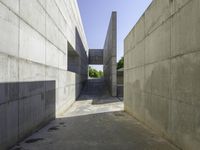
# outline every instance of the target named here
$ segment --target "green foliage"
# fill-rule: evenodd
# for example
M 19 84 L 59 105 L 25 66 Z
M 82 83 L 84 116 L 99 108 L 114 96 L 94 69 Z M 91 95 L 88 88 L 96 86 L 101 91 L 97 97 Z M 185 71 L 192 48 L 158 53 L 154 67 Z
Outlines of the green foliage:
M 117 64 L 117 69 L 123 68 L 124 66 L 124 57 L 122 57 Z
M 104 75 L 102 71 L 100 69 L 99 73 L 99 77 L 103 77 Z
M 95 78 L 99 78 L 103 77 L 103 73 L 100 69 L 100 71 L 97 71 L 97 70 L 90 67 L 89 68 L 89 77 Z

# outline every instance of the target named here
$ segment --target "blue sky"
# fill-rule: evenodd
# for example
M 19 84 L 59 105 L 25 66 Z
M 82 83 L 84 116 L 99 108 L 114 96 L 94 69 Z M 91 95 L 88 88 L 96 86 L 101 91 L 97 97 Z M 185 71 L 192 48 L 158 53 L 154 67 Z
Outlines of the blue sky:
M 142 15 L 146 9 L 150 4 L 152 0 L 77 0 L 79 5 L 81 15 L 89 47 L 90 48 L 103 48 L 107 31 L 109 22 L 111 16 L 111 12 L 113 11 L 117 11 L 118 18 L 118 22 L 117 37 L 118 35 L 117 45 L 118 49 L 117 50 L 117 60 L 119 60 L 123 55 L 124 48 L 123 43 L 125 38 L 130 31 L 137 22 Z M 101 67 L 96 67 L 94 68 L 101 69 Z

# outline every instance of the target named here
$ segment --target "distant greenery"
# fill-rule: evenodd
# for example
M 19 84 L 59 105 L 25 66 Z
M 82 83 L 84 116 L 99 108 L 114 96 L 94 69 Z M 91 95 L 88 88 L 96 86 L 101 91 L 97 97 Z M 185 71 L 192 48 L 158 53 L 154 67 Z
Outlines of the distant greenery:
M 117 69 L 123 68 L 124 66 L 124 57 L 122 57 L 117 64 Z
M 97 70 L 90 67 L 89 68 L 89 77 L 94 78 L 100 78 L 104 76 L 102 71 L 100 70 L 101 71 L 97 71 Z

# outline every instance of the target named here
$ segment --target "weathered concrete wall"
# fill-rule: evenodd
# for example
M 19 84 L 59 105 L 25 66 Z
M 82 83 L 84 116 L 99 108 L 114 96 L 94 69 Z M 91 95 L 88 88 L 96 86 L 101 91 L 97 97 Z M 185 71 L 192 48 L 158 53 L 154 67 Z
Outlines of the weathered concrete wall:
M 200 100 L 200 41 L 200 0 L 154 0 L 141 18 L 125 39 L 125 95 L 125 109 L 147 125 L 161 133 L 179 147 L 185 150 L 197 150 L 200 146 Z
M 123 97 L 124 93 L 123 95 L 124 91 L 123 92 L 124 88 L 124 69 L 122 68 L 120 69 L 118 69 L 117 72 L 117 96 L 119 97 Z
M 96 65 L 94 64 L 101 65 L 103 64 L 103 49 L 89 49 L 89 55 L 88 60 L 90 65 Z
M 117 48 L 117 12 L 112 12 L 112 14 L 109 25 L 105 42 L 104 46 L 103 57 L 103 62 L 104 68 L 103 66 L 104 74 L 105 81 L 109 89 L 112 96 L 116 96 L 117 94 L 117 65 L 116 58 L 117 52 L 116 54 Z
M 4 149 L 10 146 L 28 134 L 42 124 L 46 122 L 46 115 L 49 121 L 54 118 L 55 113 L 59 113 L 68 108 L 74 101 L 79 94 L 82 84 L 87 77 L 87 54 L 88 48 L 76 0 L 0 0 L 0 72 L 0 93 L 1 97 L 0 102 L 0 149 Z M 68 42 L 78 54 L 80 59 L 80 67 L 78 73 L 67 71 L 68 65 Z M 44 84 L 35 85 L 35 83 L 47 83 L 51 81 L 55 83 L 55 89 L 48 91 L 47 87 L 44 88 Z M 14 95 L 18 90 L 24 93 L 31 93 L 30 95 L 20 96 Z M 7 91 L 9 96 L 12 96 L 12 100 L 6 100 L 5 96 Z M 26 91 L 22 85 L 27 85 L 30 91 Z M 53 105 L 53 109 L 48 109 L 49 104 Z M 10 89 L 11 83 L 15 83 L 15 86 Z M 52 103 L 50 98 L 54 98 Z M 42 89 L 43 92 L 37 92 Z M 42 114 L 47 112 L 47 115 Z

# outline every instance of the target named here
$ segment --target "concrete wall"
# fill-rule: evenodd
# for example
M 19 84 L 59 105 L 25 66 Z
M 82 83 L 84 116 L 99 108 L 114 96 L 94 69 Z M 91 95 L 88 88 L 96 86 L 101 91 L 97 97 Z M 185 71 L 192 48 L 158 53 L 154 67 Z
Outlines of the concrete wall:
M 10 92 L 7 95 L 12 96 L 12 99 L 6 99 L 6 96 L 1 96 L 0 103 L 0 149 L 5 149 L 14 144 L 19 140 L 34 130 L 39 126 L 54 118 L 55 114 L 57 114 L 68 108 L 75 100 L 79 93 L 83 83 L 87 77 L 87 54 L 88 48 L 76 0 L 0 0 L 0 72 L 0 95 L 6 95 L 6 92 Z M 67 71 L 68 65 L 68 42 L 78 54 L 80 59 L 80 70 L 78 74 L 73 72 Z M 46 87 L 43 83 L 49 83 L 50 81 L 55 83 L 53 90 Z M 18 90 L 29 94 L 24 96 L 12 95 L 18 91 Z M 48 105 L 53 105 L 52 109 L 48 109 Z M 28 91 L 21 85 L 26 85 L 24 86 L 31 90 Z M 15 83 L 13 87 L 11 83 Z M 47 115 L 43 115 L 43 113 L 47 113 Z
M 130 113 L 150 127 L 156 130 L 179 147 L 185 150 L 197 150 L 200 146 L 200 98 L 200 41 L 200 0 L 154 0 L 141 18 L 125 39 L 125 93 L 125 110 Z
M 123 92 L 124 88 L 124 69 L 122 68 L 120 69 L 118 69 L 117 72 L 117 96 L 119 97 L 123 97 L 124 93 L 123 95 L 124 91 Z
M 112 96 L 116 96 L 117 94 L 117 65 L 116 58 L 117 52 L 116 54 L 117 48 L 117 12 L 113 12 L 111 17 L 109 25 L 105 42 L 104 46 L 103 57 L 103 62 L 104 68 L 103 66 L 104 74 L 105 81 L 109 89 Z
M 89 54 L 88 61 L 90 65 L 96 65 L 94 64 L 101 65 L 103 64 L 103 49 L 89 49 Z

